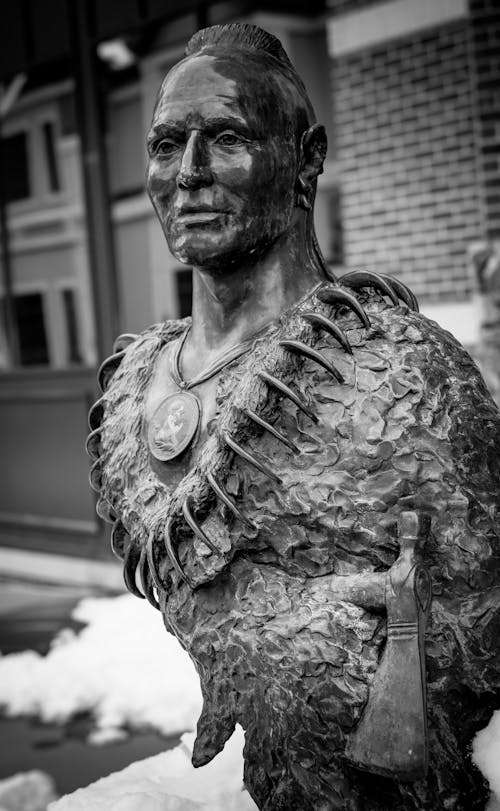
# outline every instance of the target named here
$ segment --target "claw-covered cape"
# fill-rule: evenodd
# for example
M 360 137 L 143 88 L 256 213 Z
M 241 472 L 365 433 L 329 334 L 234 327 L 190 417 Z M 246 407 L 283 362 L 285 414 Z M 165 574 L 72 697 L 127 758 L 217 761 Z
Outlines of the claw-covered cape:
M 127 586 L 139 593 L 134 576 L 138 566 L 145 594 L 155 605 L 157 596 L 167 625 L 191 654 L 200 675 L 204 699 L 193 760 L 200 766 L 219 752 L 238 721 L 246 729 L 245 781 L 261 809 L 433 810 L 471 811 L 485 807 L 487 790 L 468 753 L 475 732 L 486 725 L 500 698 L 500 545 L 499 541 L 500 417 L 473 361 L 449 334 L 408 307 L 414 304 L 402 288 L 390 288 L 407 302 L 390 307 L 378 293 L 350 292 L 342 285 L 323 285 L 256 339 L 252 352 L 223 370 L 218 383 L 217 416 L 196 462 L 175 488 L 169 486 L 168 462 L 160 476 L 151 466 L 145 431 L 144 402 L 155 362 L 164 345 L 187 329 L 187 321 L 171 322 L 126 339 L 100 373 L 104 394 L 91 412 L 92 484 L 101 490 L 99 513 L 114 521 L 113 547 L 124 563 Z M 388 614 L 377 600 L 347 598 L 339 584 L 360 576 L 379 583 L 395 568 L 402 543 L 397 525 L 409 510 L 432 519 L 419 560 L 431 578 L 433 597 L 425 635 L 429 768 L 425 777 L 409 782 L 397 776 L 380 776 L 358 768 L 345 756 L 367 704 L 387 643 Z M 387 721 L 398 729 L 399 716 Z

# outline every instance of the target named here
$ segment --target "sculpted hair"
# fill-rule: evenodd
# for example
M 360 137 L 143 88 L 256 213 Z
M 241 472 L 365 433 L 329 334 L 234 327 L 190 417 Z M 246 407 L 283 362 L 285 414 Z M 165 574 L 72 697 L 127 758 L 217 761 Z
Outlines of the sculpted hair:
M 313 108 L 307 93 L 304 83 L 292 64 L 281 43 L 275 36 L 257 26 L 244 23 L 228 23 L 199 30 L 190 39 L 185 50 L 185 56 L 190 57 L 207 51 L 214 52 L 239 50 L 246 51 L 248 55 L 264 63 L 266 67 L 280 72 L 291 84 L 298 95 L 300 100 L 297 113 L 302 113 L 306 128 L 312 125 L 316 120 Z
M 288 57 L 279 40 L 273 35 L 255 25 L 239 23 L 222 24 L 199 30 L 193 35 L 186 46 L 185 55 L 189 56 L 211 46 L 235 46 L 265 53 L 274 57 L 288 69 L 293 71 L 294 69 Z

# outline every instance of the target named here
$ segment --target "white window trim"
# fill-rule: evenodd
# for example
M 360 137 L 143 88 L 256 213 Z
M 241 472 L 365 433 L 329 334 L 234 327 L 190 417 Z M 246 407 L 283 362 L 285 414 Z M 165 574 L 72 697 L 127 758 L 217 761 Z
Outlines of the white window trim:
M 24 93 L 16 100 L 15 104 L 9 112 L 6 121 L 17 116 L 18 114 L 28 112 L 31 116 L 32 108 L 38 108 L 43 104 L 58 100 L 62 97 L 71 93 L 74 91 L 74 82 L 71 78 L 64 81 L 44 86 L 44 87 Z
M 69 277 L 66 279 L 59 279 L 55 281 L 53 286 L 58 298 L 58 307 L 60 312 L 61 326 L 62 330 L 60 342 L 61 347 L 64 347 L 64 352 L 61 352 L 60 365 L 67 369 L 83 366 L 85 362 L 85 357 L 83 323 L 83 296 L 79 285 L 74 278 Z M 69 347 L 67 343 L 65 316 L 63 297 L 63 291 L 72 291 L 74 298 L 76 329 L 78 348 L 82 359 L 81 364 L 74 364 L 68 360 L 69 352 Z

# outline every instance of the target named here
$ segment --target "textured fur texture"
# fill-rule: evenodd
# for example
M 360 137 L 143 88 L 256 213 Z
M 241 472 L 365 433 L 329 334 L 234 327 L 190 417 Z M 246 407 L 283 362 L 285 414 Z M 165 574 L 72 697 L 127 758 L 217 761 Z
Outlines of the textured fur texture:
M 150 329 L 128 347 L 103 397 L 100 451 L 101 492 L 123 524 L 118 552 L 135 564 L 152 531 L 156 561 L 164 587 L 159 599 L 166 623 L 190 653 L 200 673 L 204 702 L 193 760 L 200 765 L 214 757 L 239 721 L 246 731 L 245 781 L 261 809 L 433 810 L 471 811 L 484 808 L 488 791 L 468 755 L 473 734 L 486 724 L 499 699 L 500 549 L 499 539 L 500 417 L 473 362 L 450 335 L 406 306 L 388 307 L 377 295 L 361 296 L 373 325 L 367 330 L 344 308 L 331 309 L 314 296 L 286 315 L 256 342 L 251 354 L 223 371 L 218 386 L 218 416 L 198 461 L 174 491 L 168 485 L 168 466 L 161 478 L 151 468 L 144 429 L 143 403 L 155 359 L 164 344 L 187 328 L 184 321 Z M 408 508 L 426 512 L 433 520 L 425 555 L 435 594 L 426 639 L 430 765 L 426 780 L 408 784 L 360 772 L 344 761 L 345 742 L 361 716 L 386 638 L 385 616 L 337 599 L 319 587 L 322 577 L 388 570 L 398 556 L 397 517 Z M 313 362 L 297 360 L 277 344 L 284 337 L 298 338 L 314 346 L 343 373 L 343 385 Z M 313 308 L 332 317 L 346 331 L 354 351 L 350 357 L 331 336 L 317 334 L 299 315 Z M 278 399 L 257 375 L 264 368 L 293 386 L 320 418 L 316 425 L 287 399 Z M 279 486 L 230 452 L 222 439 L 224 431 L 270 464 L 283 480 Z M 250 530 L 218 504 L 205 477 L 212 470 L 256 528 Z M 246 405 L 271 421 L 300 448 L 298 456 L 268 434 L 259 434 L 241 414 Z M 186 527 L 181 514 L 182 500 L 191 494 L 200 524 L 223 554 L 214 556 Z M 179 558 L 195 589 L 180 580 L 163 551 L 163 532 L 168 515 L 174 520 Z

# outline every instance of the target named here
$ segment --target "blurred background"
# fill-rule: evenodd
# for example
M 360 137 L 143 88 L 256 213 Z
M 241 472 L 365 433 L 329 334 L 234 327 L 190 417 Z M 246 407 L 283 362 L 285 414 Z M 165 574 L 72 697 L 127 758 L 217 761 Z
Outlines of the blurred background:
M 0 496 L 0 647 L 4 653 L 31 647 L 42 652 L 81 595 L 121 591 L 120 566 L 111 560 L 106 527 L 96 515 L 87 479 L 89 464 L 84 451 L 88 408 L 96 398 L 95 369 L 108 354 L 118 333 L 140 331 L 151 323 L 190 313 L 191 272 L 171 257 L 143 187 L 146 161 L 145 138 L 158 88 L 165 73 L 181 56 L 187 39 L 200 27 L 227 21 L 254 22 L 278 36 L 306 83 L 319 120 L 327 126 L 329 150 L 317 197 L 316 224 L 321 248 L 336 274 L 359 267 L 396 275 L 417 293 L 423 312 L 451 331 L 476 356 L 495 398 L 500 392 L 500 9 L 496 0 L 273 0 L 260 3 L 200 0 L 1 0 L 0 21 L 0 449 L 2 461 Z
M 87 482 L 88 460 L 83 452 L 87 409 L 95 397 L 95 370 L 120 332 L 138 332 L 151 323 L 190 313 L 191 273 L 171 256 L 144 190 L 145 139 L 158 86 L 168 69 L 180 58 L 187 39 L 197 28 L 224 21 L 242 20 L 257 23 L 279 37 L 308 87 L 318 118 L 328 127 L 329 153 L 316 204 L 317 232 L 324 254 L 336 272 L 360 267 L 397 275 L 418 295 L 422 310 L 448 328 L 480 359 L 493 389 L 498 381 L 497 294 L 500 273 L 496 242 L 500 237 L 500 10 L 495 0 L 327 0 L 247 2 L 216 2 L 188 0 L 3 0 L 0 13 L 1 249 L 0 447 L 3 461 L 0 494 L 1 559 L 9 566 L 44 568 L 50 553 L 53 577 L 62 556 L 74 558 L 62 568 L 78 579 L 106 578 L 96 560 L 110 560 L 107 542 Z

